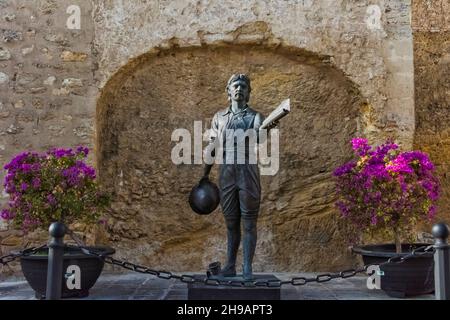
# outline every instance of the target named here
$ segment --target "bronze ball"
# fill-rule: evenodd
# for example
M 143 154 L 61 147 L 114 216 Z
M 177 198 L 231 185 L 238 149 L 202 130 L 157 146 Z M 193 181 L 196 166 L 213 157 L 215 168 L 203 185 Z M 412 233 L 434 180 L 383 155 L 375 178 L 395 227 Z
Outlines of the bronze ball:
M 202 178 L 198 184 L 193 187 L 190 193 L 189 198 L 189 203 L 193 211 L 201 215 L 206 215 L 212 213 L 216 209 L 220 202 L 220 197 L 219 190 L 216 184 L 212 182 L 207 178 Z

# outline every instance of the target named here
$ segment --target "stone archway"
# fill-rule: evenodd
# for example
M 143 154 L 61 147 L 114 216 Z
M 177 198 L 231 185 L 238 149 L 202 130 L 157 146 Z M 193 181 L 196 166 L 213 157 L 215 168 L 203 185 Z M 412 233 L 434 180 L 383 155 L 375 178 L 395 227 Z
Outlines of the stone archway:
M 170 156 L 172 147 L 171 134 L 175 128 L 185 128 L 192 132 L 194 120 L 203 120 L 204 127 L 208 127 L 213 114 L 226 106 L 225 84 L 231 73 L 244 72 L 251 76 L 253 89 L 250 104 L 266 115 L 284 99 L 288 97 L 292 100 L 292 113 L 281 125 L 280 172 L 274 177 L 263 177 L 263 200 L 260 221 L 258 226 L 259 236 L 254 271 L 286 271 L 329 270 L 343 267 L 350 259 L 343 227 L 333 206 L 332 170 L 344 161 L 350 152 L 349 139 L 356 134 L 361 98 L 358 91 L 342 72 L 331 67 L 325 59 L 300 49 L 288 48 L 267 48 L 249 45 L 233 46 L 229 45 L 169 49 L 141 56 L 127 64 L 110 79 L 102 91 L 97 106 L 97 164 L 100 180 L 114 196 L 113 212 L 110 221 L 111 240 L 121 256 L 150 265 L 177 271 L 202 270 L 213 260 L 223 260 L 226 248 L 225 232 L 221 213 L 217 212 L 207 217 L 195 215 L 188 206 L 187 197 L 190 189 L 201 175 L 201 165 L 173 165 Z

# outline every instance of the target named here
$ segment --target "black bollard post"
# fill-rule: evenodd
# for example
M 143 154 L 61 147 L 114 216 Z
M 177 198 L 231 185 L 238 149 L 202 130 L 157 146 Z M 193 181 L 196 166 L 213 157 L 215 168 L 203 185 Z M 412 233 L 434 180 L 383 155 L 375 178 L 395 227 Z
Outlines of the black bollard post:
M 447 241 L 449 234 L 449 230 L 448 226 L 444 223 L 439 223 L 434 225 L 432 229 L 432 233 L 435 238 L 435 246 L 434 244 L 435 252 L 434 256 L 435 270 L 434 274 L 435 278 L 435 294 L 436 300 L 450 300 L 450 247 Z
M 66 228 L 64 224 L 60 222 L 54 222 L 49 226 L 49 231 L 51 238 L 49 244 L 48 265 L 47 274 L 46 300 L 55 300 L 61 298 L 62 284 L 63 268 L 63 264 L 64 244 L 63 239 L 66 232 Z

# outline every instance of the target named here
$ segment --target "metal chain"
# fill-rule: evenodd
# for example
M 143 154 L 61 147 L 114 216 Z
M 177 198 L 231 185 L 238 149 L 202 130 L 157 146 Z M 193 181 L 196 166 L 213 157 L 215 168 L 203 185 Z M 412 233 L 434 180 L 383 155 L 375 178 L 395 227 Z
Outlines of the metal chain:
M 11 253 L 7 255 L 0 257 L 0 264 L 4 266 L 10 264 L 8 263 L 12 262 L 18 258 L 31 255 L 48 246 L 45 244 L 38 247 L 32 247 L 25 249 L 22 250 L 16 253 Z
M 168 271 L 156 270 L 129 262 L 112 258 L 90 250 L 85 247 L 79 247 L 86 255 L 94 255 L 101 259 L 106 263 L 119 266 L 126 269 L 136 272 L 153 275 L 159 278 L 168 280 L 175 279 L 185 283 L 200 283 L 212 286 L 252 287 L 280 287 L 287 284 L 295 286 L 305 285 L 312 282 L 321 283 L 331 281 L 329 280 L 340 278 L 345 279 L 355 276 L 360 273 L 366 273 L 369 266 L 374 265 L 383 266 L 391 264 L 399 264 L 413 258 L 431 254 L 434 252 L 434 245 L 417 247 L 408 255 L 398 254 L 381 263 L 377 263 L 367 264 L 361 267 L 344 270 L 336 273 L 325 273 L 319 274 L 314 277 L 294 277 L 289 280 L 228 280 L 209 278 L 208 277 L 200 278 L 190 275 L 185 274 L 181 275 L 176 275 Z
M 79 247 L 84 247 L 85 245 L 85 244 L 78 236 L 75 232 L 68 227 L 66 227 L 66 232 L 72 239 L 77 245 Z

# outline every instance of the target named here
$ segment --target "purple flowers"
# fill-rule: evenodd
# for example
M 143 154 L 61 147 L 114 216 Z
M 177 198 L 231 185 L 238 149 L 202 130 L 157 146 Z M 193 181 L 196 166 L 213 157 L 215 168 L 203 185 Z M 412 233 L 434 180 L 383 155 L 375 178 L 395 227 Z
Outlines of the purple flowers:
M 77 146 L 76 153 L 79 154 L 84 153 L 85 156 L 87 156 L 89 152 L 89 149 L 87 147 L 79 146 L 78 148 Z
M 2 210 L 0 215 L 2 219 L 8 220 L 12 218 L 11 212 L 7 209 L 4 209 Z
M 349 162 L 339 167 L 334 171 L 334 175 L 338 177 L 349 173 L 355 168 L 356 164 L 355 162 Z
M 86 163 L 85 159 L 89 153 L 89 149 L 80 145 L 75 149 L 53 148 L 42 154 L 28 151 L 15 156 L 4 168 L 7 172 L 4 181 L 5 191 L 11 196 L 7 207 L 1 211 L 1 218 L 13 221 L 16 226 L 21 227 L 25 232 L 40 226 L 48 226 L 51 222 L 58 221 L 69 223 L 76 221 L 87 222 L 96 222 L 102 210 L 109 206 L 109 196 L 99 191 L 98 185 L 95 180 L 96 176 L 95 169 Z
M 367 140 L 362 138 L 356 138 L 351 140 L 353 150 L 360 156 L 366 156 L 368 153 L 370 149 L 370 147 L 368 144 Z
M 57 202 L 55 197 L 51 194 L 49 194 L 48 196 L 47 194 L 46 200 L 49 205 L 53 207 L 56 206 Z
M 48 155 L 52 156 L 58 159 L 65 157 L 72 157 L 75 155 L 71 149 L 55 148 L 48 150 L 47 155 Z
M 28 189 L 28 184 L 24 182 L 22 184 L 21 182 L 20 189 L 20 190 L 24 192 L 25 191 Z
M 94 179 L 96 178 L 95 169 L 85 164 L 84 162 L 77 160 L 74 165 L 63 170 L 62 173 L 63 177 L 66 179 L 68 187 L 69 186 L 75 186 L 79 184 L 82 179 L 87 179 L 85 178 Z
M 386 165 L 386 170 L 393 173 L 406 174 L 413 174 L 413 169 L 409 164 L 410 161 L 402 154 L 400 154 L 394 159 Z
M 39 177 L 36 177 L 32 179 L 32 187 L 36 189 L 38 189 L 41 185 L 41 181 Z
M 397 230 L 410 231 L 413 225 L 420 220 L 433 220 L 436 210 L 435 202 L 439 196 L 439 183 L 434 174 L 434 166 L 427 154 L 417 151 L 400 152 L 398 146 L 390 140 L 375 148 L 371 147 L 366 139 L 360 138 L 354 138 L 351 143 L 357 159 L 338 167 L 334 172 L 336 183 L 336 190 L 339 198 L 336 204 L 343 217 L 350 221 L 361 230 L 374 231 L 388 228 Z

